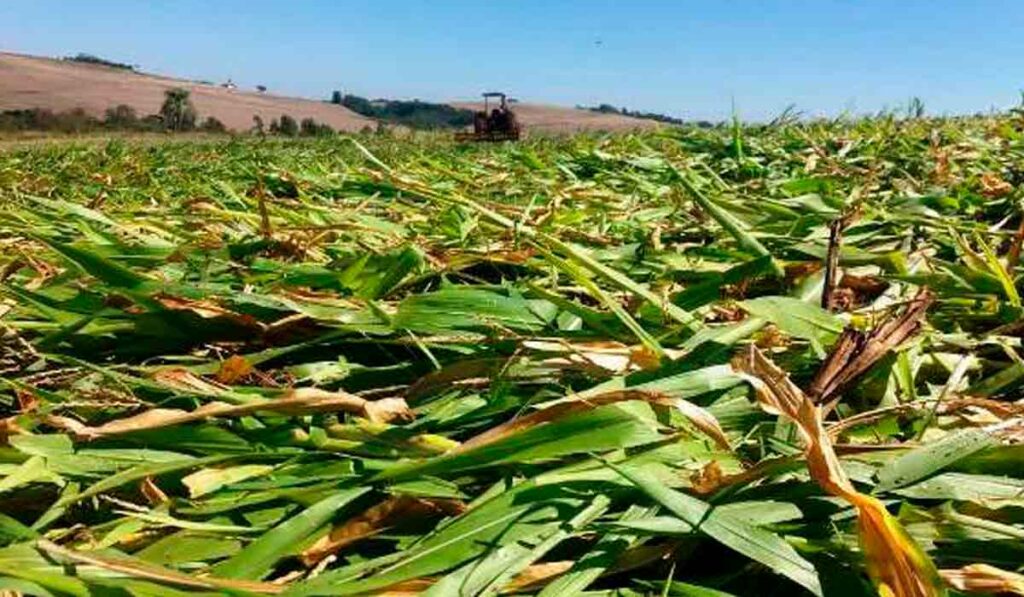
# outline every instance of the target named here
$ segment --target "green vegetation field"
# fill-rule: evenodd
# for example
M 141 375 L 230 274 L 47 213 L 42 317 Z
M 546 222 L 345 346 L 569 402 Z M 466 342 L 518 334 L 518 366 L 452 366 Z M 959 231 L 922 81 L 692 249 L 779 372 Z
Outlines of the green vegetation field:
M 542 138 L 511 145 L 457 146 L 440 136 L 132 143 L 47 143 L 0 152 L 0 589 L 29 595 L 358 594 L 497 595 L 938 595 L 948 591 L 1024 592 L 1024 446 L 1021 275 L 1024 119 L 1010 115 L 960 119 L 897 119 L 666 129 L 637 135 Z

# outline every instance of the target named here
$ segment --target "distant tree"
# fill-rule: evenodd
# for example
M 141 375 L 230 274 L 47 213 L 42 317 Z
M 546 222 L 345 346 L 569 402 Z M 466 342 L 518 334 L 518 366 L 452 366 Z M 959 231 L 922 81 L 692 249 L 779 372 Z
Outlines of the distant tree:
M 604 103 L 593 107 L 577 105 L 577 109 L 585 109 L 594 112 L 609 114 L 616 114 L 638 118 L 673 124 L 685 124 L 682 119 L 663 114 L 643 111 L 631 110 L 626 107 L 618 108 L 610 104 Z
M 139 122 L 137 114 L 134 108 L 124 104 L 120 104 L 115 107 L 106 109 L 104 123 L 107 127 L 115 129 L 133 129 L 138 128 Z
M 287 136 L 296 136 L 299 132 L 298 124 L 294 118 L 284 113 L 279 120 L 278 129 L 279 134 Z
M 304 118 L 300 123 L 300 135 L 305 136 L 326 136 L 333 135 L 335 132 L 332 127 L 324 123 L 318 123 L 314 118 Z
M 300 134 L 303 136 L 316 136 L 318 133 L 318 126 L 315 120 L 307 117 L 301 120 L 300 125 Z
M 371 101 L 362 97 L 349 94 L 344 96 L 342 102 L 343 105 L 356 113 L 372 117 L 377 113 Z
M 925 106 L 923 101 L 918 97 L 913 97 L 909 102 L 907 109 L 908 118 L 919 119 L 925 116 Z
M 167 129 L 175 131 L 185 131 L 194 129 L 198 116 L 194 106 L 191 101 L 189 90 L 181 88 L 173 88 L 165 91 L 165 100 L 159 112 Z
M 97 123 L 96 119 L 90 116 L 81 108 L 75 108 L 71 110 L 57 115 L 57 128 L 63 132 L 76 133 L 81 133 L 97 127 Z
M 259 93 L 264 93 L 267 91 L 267 87 L 263 85 L 257 85 L 256 88 Z
M 65 57 L 64 60 L 68 61 L 84 63 L 97 65 L 124 70 L 135 70 L 135 66 L 130 64 L 122 63 L 101 58 L 91 54 L 83 53 L 78 53 L 77 55 Z
M 200 127 L 202 131 L 210 133 L 226 133 L 227 129 L 223 122 L 214 117 L 210 116 L 205 119 Z
M 343 96 L 342 92 L 338 90 L 333 90 L 331 98 L 330 103 L 339 105 L 343 103 Z
M 438 104 L 414 100 L 407 101 L 378 99 L 373 100 L 353 95 L 343 95 L 342 105 L 359 114 L 382 121 L 400 124 L 418 129 L 461 128 L 473 122 L 473 111 L 460 109 L 446 104 Z

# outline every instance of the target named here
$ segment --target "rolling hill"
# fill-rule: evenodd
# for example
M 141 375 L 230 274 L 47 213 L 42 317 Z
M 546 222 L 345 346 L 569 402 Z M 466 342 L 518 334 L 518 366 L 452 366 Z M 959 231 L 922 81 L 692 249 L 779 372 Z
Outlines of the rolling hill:
M 0 110 L 40 108 L 62 111 L 81 107 L 92 115 L 101 116 L 107 108 L 120 104 L 130 105 L 141 115 L 159 112 L 165 90 L 176 87 L 183 87 L 191 90 L 192 100 L 201 117 L 214 116 L 233 130 L 247 130 L 253 126 L 253 115 L 259 115 L 267 123 L 285 113 L 299 119 L 310 117 L 343 131 L 357 131 L 366 126 L 374 126 L 375 122 L 339 106 L 317 101 L 223 88 L 219 86 L 94 65 L 6 53 L 0 53 Z
M 97 65 L 0 52 L 0 110 L 39 108 L 61 111 L 81 108 L 92 115 L 102 116 L 106 109 L 121 104 L 132 106 L 140 116 L 158 112 L 165 90 L 176 87 L 189 88 L 194 105 L 202 118 L 214 116 L 231 129 L 242 131 L 252 128 L 254 115 L 258 115 L 267 123 L 285 113 L 297 119 L 310 118 L 339 130 L 352 132 L 377 124 L 374 120 L 358 114 L 344 107 L 320 101 L 224 88 L 219 85 L 154 75 Z M 514 108 L 522 124 L 528 131 L 567 132 L 583 130 L 621 130 L 651 128 L 659 125 L 652 121 L 563 107 L 518 102 Z M 477 110 L 480 104 L 474 102 L 453 102 L 454 106 Z

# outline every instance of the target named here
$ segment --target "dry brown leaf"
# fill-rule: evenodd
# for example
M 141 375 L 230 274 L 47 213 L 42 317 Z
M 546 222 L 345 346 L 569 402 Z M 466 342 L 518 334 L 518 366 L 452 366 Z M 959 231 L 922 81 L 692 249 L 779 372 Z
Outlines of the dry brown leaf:
M 281 398 L 240 405 L 232 405 L 221 402 L 210 402 L 192 411 L 172 409 L 155 408 L 133 416 L 112 421 L 96 427 L 88 426 L 69 418 L 52 416 L 47 419 L 48 423 L 69 432 L 81 440 L 91 440 L 114 435 L 190 423 L 216 417 L 239 417 L 261 412 L 274 412 L 291 415 L 333 412 L 348 412 L 376 422 L 388 422 L 396 420 L 411 420 L 412 416 L 404 400 L 397 398 L 369 401 L 357 396 L 341 392 L 332 392 L 311 388 L 294 389 Z
M 24 431 L 18 424 L 15 416 L 0 419 L 0 445 L 8 445 L 8 438 L 14 435 L 24 433 Z
M 225 392 L 226 388 L 203 379 L 183 368 L 169 367 L 159 369 L 152 374 L 153 379 L 163 385 L 175 390 L 206 396 L 216 396 Z
M 226 309 L 210 301 L 193 300 L 162 294 L 158 294 L 153 298 L 166 309 L 174 311 L 189 311 L 204 319 L 219 319 L 233 323 L 241 327 L 249 328 L 255 332 L 262 332 L 266 326 L 250 315 L 242 314 Z
M 140 483 L 140 492 L 152 506 L 157 506 L 168 502 L 169 498 L 156 484 L 152 477 L 146 476 Z
M 508 593 L 536 590 L 545 585 L 572 568 L 574 561 L 556 561 L 533 564 L 529 566 L 515 577 L 509 584 L 503 587 L 502 591 Z
M 234 384 L 249 376 L 254 371 L 253 367 L 245 357 L 240 355 L 233 355 L 222 362 L 218 371 L 215 377 L 219 383 L 230 385 Z
M 301 561 L 308 567 L 312 567 L 328 556 L 336 553 L 348 545 L 381 532 L 405 519 L 444 515 L 458 515 L 465 511 L 465 504 L 457 500 L 419 498 L 405 495 L 393 496 L 335 527 L 329 534 L 322 537 L 300 554 Z
M 15 390 L 15 394 L 18 405 L 18 413 L 25 414 L 33 412 L 38 409 L 40 402 L 37 396 L 32 391 L 19 388 Z
M 993 594 L 1002 595 L 1006 594 L 1019 595 L 1024 595 L 1024 575 L 1007 571 L 985 564 L 978 563 L 965 566 L 958 569 L 945 569 L 940 571 L 943 580 L 950 586 L 959 591 L 970 593 Z
M 864 275 L 862 276 L 845 273 L 839 283 L 839 287 L 851 290 L 855 295 L 859 301 L 869 300 L 876 298 L 889 288 L 890 283 L 880 277 L 872 275 Z
M 486 379 L 488 382 L 509 363 L 507 358 L 487 358 L 456 361 L 438 370 L 423 376 L 410 386 L 405 393 L 407 399 L 412 402 L 429 395 L 436 390 L 443 388 L 447 389 L 450 385 L 458 383 L 468 379 Z
M 734 360 L 733 365 L 737 371 L 747 376 L 754 388 L 758 400 L 764 410 L 784 416 L 796 424 L 806 444 L 805 454 L 810 475 L 826 492 L 844 499 L 857 508 L 859 537 L 869 573 L 882 594 L 903 597 L 930 597 L 942 594 L 936 570 L 930 560 L 876 498 L 858 492 L 845 474 L 823 425 L 821 409 L 790 380 L 787 374 L 768 359 L 755 347 L 751 346 L 747 352 Z
M 629 359 L 629 363 L 644 371 L 652 371 L 661 367 L 661 358 L 650 348 L 646 346 L 637 346 L 630 349 Z M 668 356 L 672 359 L 672 354 Z
M 987 172 L 981 175 L 980 182 L 981 190 L 983 195 L 988 198 L 997 198 L 1008 194 L 1013 191 L 1013 185 L 1001 178 L 997 173 L 991 172 Z
M 508 421 L 471 438 L 452 452 L 457 453 L 489 444 L 532 427 L 548 423 L 568 415 L 587 411 L 605 405 L 624 401 L 637 400 L 678 409 L 685 416 L 697 427 L 711 438 L 724 450 L 731 451 L 731 446 L 716 418 L 704 409 L 685 400 L 671 398 L 663 394 L 648 391 L 634 390 L 620 390 L 580 399 L 574 399 L 556 403 L 544 409 Z
M 785 264 L 784 269 L 785 278 L 787 285 L 792 285 L 816 273 L 822 269 L 822 263 L 819 261 L 805 261 L 803 262 L 792 262 Z
M 660 357 L 648 348 L 643 346 L 630 346 L 614 341 L 569 342 L 561 339 L 529 340 L 522 343 L 524 349 L 555 355 L 542 360 L 541 364 L 562 368 L 581 368 L 620 374 L 624 374 L 633 371 L 654 369 L 661 365 Z M 682 355 L 682 351 L 666 351 L 669 358 L 676 358 Z
M 849 327 L 844 330 L 809 386 L 808 395 L 815 404 L 827 404 L 838 399 L 840 394 L 891 350 L 905 342 L 920 331 L 925 313 L 934 300 L 934 295 L 926 288 L 922 288 L 899 314 L 890 316 L 867 333 Z
M 363 416 L 371 421 L 375 422 L 386 423 L 395 421 L 408 422 L 414 420 L 414 415 L 403 398 L 392 397 L 373 401 L 364 401 L 363 406 Z
M 943 400 L 937 404 L 931 401 L 919 401 L 888 406 L 862 412 L 830 424 L 828 430 L 830 437 L 834 439 L 847 430 L 854 427 L 871 423 L 881 418 L 895 413 L 918 410 L 934 410 L 936 414 L 955 414 L 965 410 L 983 411 L 995 420 L 1001 421 L 1014 417 L 1024 416 L 1024 404 L 981 398 L 966 397 Z
M 690 478 L 693 491 L 702 495 L 707 495 L 712 493 L 722 486 L 725 477 L 717 460 L 711 460 L 699 471 L 692 474 Z

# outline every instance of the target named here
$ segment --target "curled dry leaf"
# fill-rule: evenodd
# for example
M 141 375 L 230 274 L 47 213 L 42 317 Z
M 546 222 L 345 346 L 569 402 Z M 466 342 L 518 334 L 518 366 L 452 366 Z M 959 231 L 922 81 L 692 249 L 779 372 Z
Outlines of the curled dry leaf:
M 943 594 L 934 564 L 876 498 L 859 493 L 845 474 L 823 425 L 821 409 L 792 382 L 787 375 L 752 345 L 748 351 L 734 360 L 733 365 L 737 371 L 748 376 L 760 404 L 765 410 L 788 418 L 797 425 L 806 444 L 805 454 L 810 475 L 825 491 L 847 501 L 858 510 L 858 532 L 869 572 L 882 594 L 904 597 L 929 597 Z
M 47 418 L 47 423 L 67 431 L 80 440 L 93 440 L 110 436 L 195 422 L 215 417 L 239 417 L 261 412 L 273 412 L 292 415 L 333 412 L 348 412 L 375 422 L 389 422 L 397 420 L 411 420 L 412 414 L 404 400 L 397 398 L 369 401 L 357 396 L 342 392 L 333 392 L 309 388 L 293 390 L 281 398 L 240 405 L 232 405 L 221 402 L 210 402 L 192 411 L 173 409 L 154 408 L 139 414 L 92 427 L 66 417 L 51 416 Z
M 307 567 L 312 567 L 328 556 L 336 553 L 348 545 L 381 532 L 404 520 L 444 515 L 458 515 L 465 511 L 466 506 L 458 500 L 431 498 L 421 498 L 405 495 L 391 497 L 337 526 L 328 534 L 321 538 L 301 553 L 300 558 Z
M 827 404 L 838 399 L 840 393 L 848 387 L 891 350 L 905 342 L 920 331 L 925 313 L 934 300 L 934 295 L 926 288 L 922 288 L 900 313 L 887 318 L 866 334 L 849 326 L 843 332 L 809 386 L 808 395 L 815 404 Z
M 512 419 L 503 424 L 477 435 L 463 443 L 455 452 L 460 452 L 486 445 L 529 428 L 548 423 L 569 415 L 587 411 L 605 405 L 624 401 L 637 400 L 677 409 L 700 430 L 714 440 L 718 446 L 727 451 L 732 450 L 728 440 L 716 418 L 706 410 L 683 399 L 674 399 L 656 392 L 636 390 L 620 390 L 581 399 L 567 400 L 518 418 Z
M 971 564 L 958 569 L 945 569 L 940 571 L 943 580 L 950 586 L 959 591 L 970 593 L 1001 595 L 1024 595 L 1024 575 L 1003 570 L 987 564 Z

